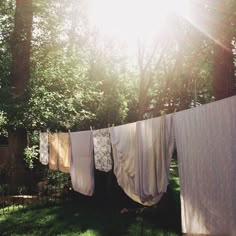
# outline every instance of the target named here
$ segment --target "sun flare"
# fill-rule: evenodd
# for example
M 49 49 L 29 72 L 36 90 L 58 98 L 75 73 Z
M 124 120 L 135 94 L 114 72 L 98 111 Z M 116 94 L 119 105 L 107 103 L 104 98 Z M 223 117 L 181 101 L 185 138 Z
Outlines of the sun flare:
M 132 44 L 137 37 L 152 38 L 156 34 L 162 31 L 166 26 L 167 19 L 170 14 L 174 14 L 183 16 L 187 14 L 188 7 L 187 6 L 187 0 L 91 0 L 90 11 L 90 20 L 91 24 L 95 26 L 100 31 L 107 35 L 109 35 L 118 39 L 123 39 Z

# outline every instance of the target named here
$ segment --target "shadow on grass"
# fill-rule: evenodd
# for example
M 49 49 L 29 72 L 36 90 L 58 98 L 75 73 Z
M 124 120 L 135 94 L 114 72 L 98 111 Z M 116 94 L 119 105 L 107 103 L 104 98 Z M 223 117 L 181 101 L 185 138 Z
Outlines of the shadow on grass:
M 81 205 L 74 202 L 67 202 L 67 204 L 55 206 L 45 206 L 41 208 L 37 208 L 24 210 L 22 209 L 16 212 L 7 215 L 0 218 L 0 229 L 1 235 L 85 235 L 83 236 L 92 235 L 142 235 L 178 235 L 178 231 L 173 223 L 175 216 L 172 212 L 163 212 L 164 209 L 152 208 L 147 208 L 141 213 L 130 213 L 122 215 L 118 209 L 112 209 L 95 207 L 92 205 L 89 206 L 86 204 Z
M 125 195 L 121 189 L 117 188 L 112 190 L 115 194 L 106 199 L 103 195 L 97 194 L 96 198 L 77 195 L 71 200 L 58 205 L 43 205 L 32 208 L 19 210 L 0 217 L 0 235 L 63 235 L 102 236 L 114 236 L 119 235 L 128 236 L 132 235 L 143 236 L 181 235 L 180 212 L 178 176 L 175 171 L 171 171 L 170 185 L 167 192 L 158 204 L 154 207 L 144 207 L 133 202 Z M 124 207 L 131 209 L 127 214 L 121 214 L 120 210 Z

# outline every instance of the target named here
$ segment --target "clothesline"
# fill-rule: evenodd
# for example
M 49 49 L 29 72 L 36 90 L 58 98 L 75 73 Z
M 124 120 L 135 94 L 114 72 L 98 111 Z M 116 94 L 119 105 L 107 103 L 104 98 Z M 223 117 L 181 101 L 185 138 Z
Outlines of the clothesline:
M 182 232 L 190 234 L 236 235 L 236 157 L 236 96 L 183 111 L 132 123 L 103 129 L 74 132 L 67 133 L 71 146 L 70 172 L 74 189 L 84 194 L 91 195 L 94 187 L 94 163 L 92 149 L 95 155 L 100 150 L 101 152 L 97 159 L 104 157 L 101 138 L 97 137 L 97 143 L 93 141 L 93 134 L 102 130 L 106 130 L 109 142 L 108 149 L 110 154 L 112 145 L 113 161 L 113 170 L 118 183 L 127 195 L 134 200 L 145 205 L 152 205 L 157 203 L 166 191 L 168 180 L 171 156 L 175 145 L 177 150 L 180 181 Z M 59 136 L 60 132 L 54 135 Z M 97 145 L 98 149 L 93 148 Z
M 158 144 L 159 140 L 173 139 L 173 135 L 169 134 L 166 138 L 166 132 L 173 132 L 173 129 L 167 129 L 165 124 L 172 125 L 172 117 L 168 115 L 146 120 L 104 129 L 63 133 L 48 133 L 48 139 L 43 143 L 48 142 L 50 148 L 49 159 L 45 150 L 39 160 L 44 164 L 48 162 L 44 159 L 48 159 L 49 167 L 54 170 L 58 169 L 64 172 L 70 172 L 73 186 L 76 191 L 91 195 L 94 187 L 93 173 L 91 171 L 94 165 L 92 155 L 91 148 L 94 152 L 94 156 L 95 168 L 101 171 L 111 171 L 113 163 L 114 171 L 117 178 L 118 183 L 123 189 L 129 197 L 138 202 L 145 205 L 152 205 L 158 202 L 167 188 L 170 160 L 173 151 L 166 153 L 168 148 L 174 149 L 173 145 L 166 146 L 166 142 Z M 86 173 L 82 175 L 75 177 L 75 173 L 81 172 L 85 172 L 85 168 L 79 169 L 83 164 L 87 167 Z M 84 134 L 92 136 L 84 139 L 88 141 L 79 141 Z M 86 186 L 87 190 L 81 190 L 86 182 L 90 182 L 90 187 Z M 70 155 L 68 149 L 68 141 L 65 143 L 65 138 L 70 141 Z M 79 164 L 75 161 L 79 161 L 86 156 L 87 160 L 83 159 L 83 163 Z M 155 161 L 159 161 L 160 166 L 155 166 Z M 113 152 L 113 162 L 111 156 L 111 145 Z M 84 177 L 88 172 L 91 176 Z M 86 155 L 83 153 L 86 146 Z M 90 138 L 93 141 L 91 146 Z M 150 129 L 147 134 L 146 129 Z M 78 171 L 75 170 L 75 164 Z M 90 177 L 91 181 L 87 181 Z M 159 176 L 158 179 L 154 176 Z M 70 166 L 68 161 L 70 160 Z

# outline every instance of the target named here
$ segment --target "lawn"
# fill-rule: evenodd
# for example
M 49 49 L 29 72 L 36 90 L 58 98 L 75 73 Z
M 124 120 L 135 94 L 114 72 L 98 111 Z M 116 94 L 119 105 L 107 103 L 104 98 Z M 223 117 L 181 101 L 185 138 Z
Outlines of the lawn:
M 168 192 L 157 206 L 149 208 L 145 208 L 137 204 L 127 201 L 117 202 L 116 198 L 106 202 L 92 198 L 74 198 L 69 201 L 63 201 L 56 205 L 51 205 L 47 204 L 24 209 L 15 210 L 5 215 L 0 215 L 0 235 L 75 235 L 90 236 L 141 235 L 147 236 L 160 235 L 181 235 L 180 218 L 179 185 L 177 174 L 177 166 L 174 161 L 171 166 L 171 177 Z M 122 207 L 127 207 L 130 211 L 124 214 L 119 213 Z

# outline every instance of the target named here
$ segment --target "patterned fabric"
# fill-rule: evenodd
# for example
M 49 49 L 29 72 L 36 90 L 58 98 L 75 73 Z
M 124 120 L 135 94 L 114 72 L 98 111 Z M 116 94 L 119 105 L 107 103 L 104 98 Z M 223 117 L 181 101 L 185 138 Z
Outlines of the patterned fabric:
M 111 145 L 109 135 L 109 130 L 107 129 L 99 129 L 101 130 L 96 130 L 92 131 L 93 136 L 94 152 L 95 168 L 101 171 L 107 172 L 111 170 L 112 168 L 111 149 Z
M 40 146 L 39 150 L 40 154 L 40 162 L 44 165 L 48 165 L 48 134 L 47 132 L 43 133 L 40 132 Z

